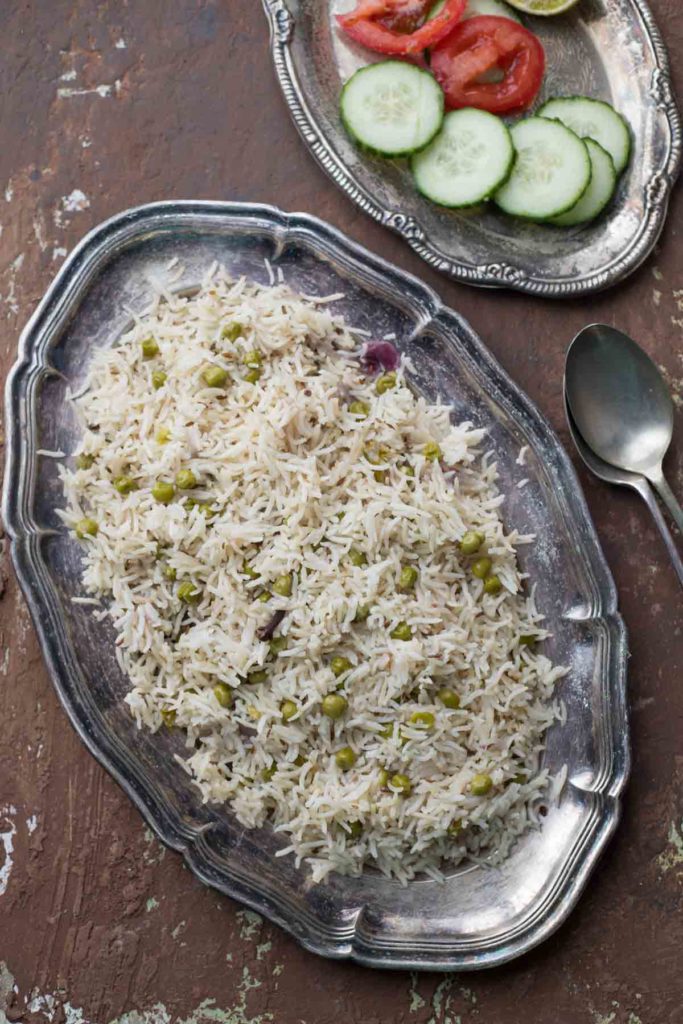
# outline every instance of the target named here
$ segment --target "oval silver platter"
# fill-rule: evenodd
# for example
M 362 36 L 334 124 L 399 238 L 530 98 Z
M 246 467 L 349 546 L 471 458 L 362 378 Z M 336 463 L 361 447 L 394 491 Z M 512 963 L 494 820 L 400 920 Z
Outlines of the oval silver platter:
M 652 250 L 663 228 L 670 193 L 678 172 L 681 153 L 681 122 L 673 95 L 665 47 L 645 0 L 582 0 L 574 11 L 554 18 L 526 18 L 526 24 L 540 36 L 547 54 L 547 71 L 539 102 L 550 96 L 584 94 L 609 101 L 626 116 L 633 129 L 634 148 L 631 161 L 609 210 L 589 226 L 568 230 L 527 223 L 504 216 L 493 207 L 451 212 L 428 202 L 417 193 L 406 161 L 380 159 L 359 151 L 346 135 L 338 114 L 340 88 L 356 69 L 378 58 L 347 39 L 334 25 L 334 13 L 354 8 L 354 0 L 262 0 L 270 21 L 272 56 L 283 93 L 297 127 L 308 148 L 336 184 L 371 217 L 397 232 L 432 267 L 458 280 L 479 286 L 504 286 L 547 297 L 571 296 L 607 288 L 635 270 Z
M 546 938 L 570 912 L 617 822 L 629 761 L 625 684 L 626 642 L 613 584 L 570 462 L 548 424 L 489 354 L 467 323 L 420 282 L 367 252 L 316 218 L 257 205 L 176 201 L 129 210 L 96 228 L 69 256 L 22 335 L 18 359 L 7 382 L 7 458 L 3 513 L 15 565 L 58 697 L 87 747 L 121 784 L 163 843 L 181 852 L 197 877 L 279 923 L 311 951 L 376 966 L 451 970 L 481 968 L 508 961 Z M 115 661 L 113 629 L 71 598 L 80 595 L 81 548 L 61 526 L 54 509 L 63 503 L 56 459 L 41 452 L 73 452 L 80 436 L 68 395 L 81 389 L 93 351 L 114 344 L 135 311 L 144 310 L 172 257 L 185 268 L 181 288 L 194 287 L 214 260 L 258 282 L 268 283 L 267 259 L 294 289 L 305 294 L 345 294 L 331 307 L 376 338 L 395 333 L 397 346 L 413 360 L 412 385 L 431 400 L 439 395 L 452 404 L 453 416 L 488 428 L 488 446 L 496 453 L 508 527 L 537 534 L 537 543 L 521 549 L 522 566 L 538 584 L 538 599 L 553 633 L 548 655 L 571 670 L 559 687 L 567 710 L 567 723 L 550 731 L 544 761 L 553 772 L 567 765 L 568 779 L 559 802 L 550 807 L 540 830 L 526 833 L 500 868 L 470 865 L 452 872 L 444 884 L 422 879 L 403 887 L 368 869 L 359 879 L 333 875 L 318 886 L 288 857 L 274 857 L 284 843 L 268 828 L 246 832 L 224 806 L 207 806 L 172 755 L 185 752 L 180 733 L 137 731 L 122 698 L 128 686 Z M 516 462 L 522 446 L 530 447 L 523 467 Z

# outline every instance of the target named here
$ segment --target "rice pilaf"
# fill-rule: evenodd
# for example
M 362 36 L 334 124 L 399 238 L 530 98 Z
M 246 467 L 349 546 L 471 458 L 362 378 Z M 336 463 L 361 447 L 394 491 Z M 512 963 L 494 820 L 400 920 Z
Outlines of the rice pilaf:
M 61 467 L 67 506 L 61 517 L 83 540 L 83 589 L 106 603 L 100 612 L 115 625 L 118 662 L 132 684 L 126 700 L 139 727 L 183 729 L 189 751 L 183 763 L 206 801 L 227 802 L 245 828 L 270 824 L 287 839 L 279 852 L 307 862 L 316 881 L 332 870 L 358 875 L 367 863 L 404 882 L 423 871 L 435 878 L 466 857 L 503 859 L 517 836 L 537 821 L 537 806 L 552 782 L 539 766 L 545 730 L 563 714 L 553 686 L 562 673 L 537 647 L 547 633 L 516 559 L 516 547 L 533 539 L 504 529 L 494 461 L 481 451 L 485 432 L 450 422 L 448 405 L 428 403 L 405 384 L 406 363 L 371 374 L 351 329 L 317 300 L 294 295 L 284 284 L 262 287 L 215 269 L 194 295 L 163 294 L 114 347 L 95 356 L 85 393 L 75 400 L 85 431 L 73 468 Z

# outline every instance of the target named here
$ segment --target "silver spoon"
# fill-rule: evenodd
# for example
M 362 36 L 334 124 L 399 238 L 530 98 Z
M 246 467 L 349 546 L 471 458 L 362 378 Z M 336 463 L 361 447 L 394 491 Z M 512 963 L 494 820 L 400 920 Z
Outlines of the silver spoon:
M 611 326 L 596 324 L 585 328 L 575 337 L 567 353 L 565 372 L 565 388 L 568 404 L 577 427 L 584 441 L 601 460 L 619 469 L 644 476 L 655 487 L 679 528 L 683 533 L 683 510 L 664 478 L 662 462 L 672 440 L 673 428 L 673 405 L 671 397 L 658 369 L 644 351 L 627 335 Z
M 585 464 L 594 475 L 608 483 L 630 487 L 642 497 L 653 517 L 664 542 L 671 560 L 680 582 L 683 587 L 683 561 L 680 556 L 671 533 L 650 486 L 644 476 L 619 469 L 603 461 L 589 448 L 579 432 L 570 410 L 565 388 L 565 410 L 570 433 L 579 454 Z

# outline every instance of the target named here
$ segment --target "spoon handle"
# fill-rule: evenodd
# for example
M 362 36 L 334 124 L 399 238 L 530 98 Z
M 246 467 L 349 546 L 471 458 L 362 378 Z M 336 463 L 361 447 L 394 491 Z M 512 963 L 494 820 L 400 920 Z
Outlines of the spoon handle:
M 643 499 L 652 515 L 666 547 L 671 561 L 681 583 L 683 587 L 683 561 L 677 549 L 674 539 L 651 488 L 645 479 L 640 478 L 640 482 L 632 485 L 638 492 Z
M 667 482 L 660 467 L 658 471 L 649 476 L 648 478 L 659 494 L 669 511 L 679 530 L 683 535 L 683 510 Z

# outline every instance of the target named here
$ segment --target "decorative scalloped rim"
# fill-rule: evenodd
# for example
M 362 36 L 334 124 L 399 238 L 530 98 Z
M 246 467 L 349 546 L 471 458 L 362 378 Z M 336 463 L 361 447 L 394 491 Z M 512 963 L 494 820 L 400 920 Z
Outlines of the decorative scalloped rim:
M 270 23 L 272 56 L 280 85 L 299 133 L 318 162 L 335 183 L 363 210 L 375 220 L 402 236 L 417 254 L 435 269 L 457 280 L 476 286 L 505 287 L 545 297 L 571 297 L 607 288 L 634 272 L 648 256 L 656 244 L 664 226 L 671 191 L 678 175 L 683 147 L 683 132 L 680 114 L 674 96 L 667 51 L 653 16 L 645 0 L 631 0 L 643 21 L 657 63 L 650 89 L 656 107 L 662 114 L 669 129 L 669 142 L 665 161 L 645 185 L 646 209 L 639 231 L 619 257 L 590 275 L 572 280 L 558 280 L 530 276 L 520 267 L 504 262 L 477 265 L 450 259 L 430 241 L 420 222 L 412 217 L 383 206 L 355 179 L 352 173 L 330 145 L 307 104 L 297 77 L 290 47 L 295 20 L 285 0 L 261 0 Z
M 18 357 L 5 385 L 7 452 L 2 512 L 15 568 L 30 611 L 53 685 L 74 727 L 92 754 L 117 780 L 161 840 L 182 854 L 197 877 L 275 921 L 312 952 L 333 958 L 350 958 L 369 966 L 406 969 L 469 970 L 495 966 L 523 954 L 549 936 L 568 917 L 620 816 L 620 798 L 630 770 L 625 674 L 627 653 L 625 627 L 616 609 L 616 592 L 571 463 L 549 424 L 503 370 L 463 319 L 441 304 L 438 296 L 420 281 L 365 250 L 322 221 L 304 214 L 288 214 L 260 204 L 197 202 L 156 203 L 127 211 L 94 228 L 68 257 L 21 335 Z M 605 761 L 592 787 L 592 810 L 552 890 L 515 928 L 485 941 L 461 940 L 448 947 L 428 940 L 407 942 L 395 934 L 378 937 L 364 933 L 365 908 L 360 907 L 352 923 L 336 929 L 296 910 L 287 893 L 268 893 L 220 861 L 212 846 L 210 825 L 191 825 L 179 817 L 156 786 L 137 775 L 129 752 L 88 707 L 74 698 L 70 681 L 80 674 L 79 664 L 67 638 L 41 551 L 42 531 L 32 522 L 33 470 L 37 440 L 36 393 L 41 378 L 52 371 L 48 358 L 52 339 L 61 327 L 69 299 L 81 289 L 91 267 L 110 257 L 118 245 L 179 225 L 224 217 L 264 231 L 276 243 L 303 242 L 318 255 L 341 262 L 366 283 L 381 278 L 406 298 L 424 323 L 459 338 L 459 350 L 479 377 L 486 376 L 491 396 L 516 419 L 552 471 L 562 512 L 575 537 L 577 551 L 586 552 L 584 570 L 591 603 L 585 614 L 602 623 L 604 631 L 602 696 L 605 713 L 596 724 L 604 741 Z

